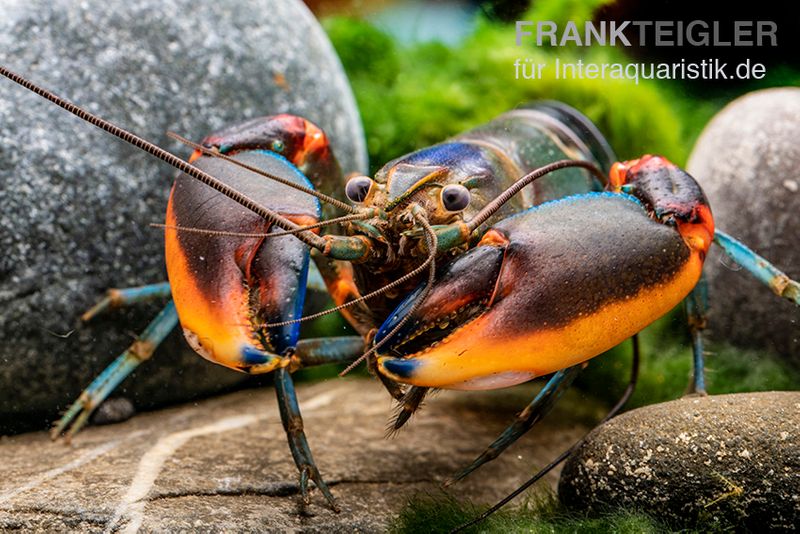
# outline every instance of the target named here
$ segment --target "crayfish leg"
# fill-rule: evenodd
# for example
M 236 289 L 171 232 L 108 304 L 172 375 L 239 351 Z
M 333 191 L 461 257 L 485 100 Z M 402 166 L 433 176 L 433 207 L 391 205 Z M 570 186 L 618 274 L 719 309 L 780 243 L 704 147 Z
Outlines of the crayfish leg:
M 459 481 L 484 464 L 497 458 L 501 453 L 529 430 L 550 411 L 555 403 L 570 386 L 583 367 L 583 365 L 576 365 L 555 373 L 523 411 L 518 414 L 516 420 L 468 466 L 443 483 L 443 487 L 447 487 Z
M 108 290 L 103 298 L 88 310 L 81 316 L 81 320 L 86 322 L 111 309 L 119 308 L 141 303 L 160 298 L 165 298 L 171 295 L 170 287 L 168 282 L 157 283 L 141 286 L 119 289 L 113 288 Z
M 706 395 L 705 373 L 704 366 L 704 351 L 703 332 L 707 325 L 707 315 L 709 307 L 707 279 L 703 273 L 698 283 L 684 301 L 687 316 L 687 320 L 692 340 L 693 364 L 693 377 L 689 387 L 689 395 Z
M 158 315 L 146 328 L 133 344 L 92 381 L 54 426 L 51 432 L 51 438 L 55 439 L 64 433 L 67 440 L 76 434 L 88 421 L 91 414 L 130 373 L 134 371 L 141 363 L 150 358 L 155 350 L 178 323 L 178 318 L 174 304 L 171 300 Z
M 716 229 L 714 236 L 714 243 L 721 247 L 724 253 L 779 296 L 790 301 L 800 306 L 800 282 L 793 280 L 767 260 L 733 237 Z
M 336 512 L 340 510 L 327 484 L 323 479 L 315 463 L 305 435 L 302 418 L 296 395 L 294 384 L 289 371 L 285 368 L 280 368 L 275 371 L 275 386 L 281 420 L 286 433 L 291 453 L 300 475 L 299 485 L 304 504 L 308 504 L 308 478 L 310 477 L 324 496 L 331 508 Z

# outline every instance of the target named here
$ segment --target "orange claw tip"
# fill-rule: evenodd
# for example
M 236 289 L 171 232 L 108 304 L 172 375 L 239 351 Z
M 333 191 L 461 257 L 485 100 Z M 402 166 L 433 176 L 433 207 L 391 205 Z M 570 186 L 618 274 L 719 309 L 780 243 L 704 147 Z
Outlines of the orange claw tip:
M 618 192 L 622 186 L 628 183 L 628 178 L 629 174 L 635 174 L 640 171 L 643 166 L 653 163 L 667 167 L 675 167 L 675 165 L 667 159 L 662 156 L 646 154 L 639 158 L 620 162 L 615 162 L 612 166 L 609 172 L 609 185 L 611 189 Z
M 301 161 L 297 162 L 297 164 L 302 165 L 309 154 L 325 151 L 328 148 L 329 144 L 328 140 L 324 132 L 314 124 L 306 120 L 305 123 L 305 134 L 303 142 L 303 147 L 300 156 Z
M 677 227 L 679 232 L 689 247 L 694 250 L 698 251 L 705 255 L 714 239 L 715 229 L 715 225 L 710 208 L 704 204 L 699 204 L 693 210 L 691 219 L 687 221 L 677 221 Z

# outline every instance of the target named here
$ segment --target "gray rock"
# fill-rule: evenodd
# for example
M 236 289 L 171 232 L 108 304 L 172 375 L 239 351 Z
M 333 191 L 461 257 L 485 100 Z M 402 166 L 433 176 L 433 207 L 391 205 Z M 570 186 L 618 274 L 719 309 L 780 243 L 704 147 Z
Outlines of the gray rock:
M 642 408 L 621 415 L 594 431 L 565 464 L 559 484 L 559 495 L 564 503 L 574 508 L 596 512 L 612 507 L 628 507 L 645 511 L 677 527 L 690 528 L 697 520 L 715 521 L 756 531 L 789 530 L 800 523 L 800 392 L 769 392 L 688 398 Z
M 100 532 L 112 523 L 122 532 L 164 532 L 384 532 L 392 516 L 405 505 L 408 496 L 420 492 L 437 493 L 441 482 L 475 458 L 514 418 L 514 414 L 532 398 L 536 388 L 529 385 L 493 392 L 444 392 L 429 399 L 422 411 L 395 438 L 385 439 L 386 424 L 391 413 L 391 400 L 376 380 L 346 378 L 297 388 L 305 427 L 316 460 L 343 511 L 339 515 L 330 511 L 316 489 L 311 491 L 311 503 L 305 514 L 299 510 L 297 475 L 281 424 L 272 389 L 242 391 L 209 400 L 142 414 L 122 424 L 89 428 L 75 439 L 71 447 L 50 442 L 44 431 L 0 439 L 0 530 Z M 453 496 L 481 502 L 496 502 L 579 438 L 597 414 L 581 409 L 582 396 L 570 390 L 547 419 L 500 457 L 449 490 Z M 551 472 L 545 482 L 552 487 L 559 478 Z
M 40 428 L 77 396 L 83 386 L 129 344 L 159 308 L 155 305 L 113 314 L 86 327 L 78 325 L 77 317 L 109 287 L 126 287 L 165 280 L 162 233 L 147 224 L 162 221 L 174 171 L 5 80 L 0 80 L 0 363 L 0 434 L 12 424 Z M 187 150 L 164 137 L 168 129 L 196 139 L 233 122 L 279 112 L 293 112 L 310 118 L 330 133 L 336 153 L 345 170 L 366 171 L 366 156 L 361 124 L 347 80 L 327 38 L 301 0 L 198 2 L 187 0 L 86 0 L 0 0 L 0 49 L 6 66 L 179 154 L 188 155 Z M 177 335 L 168 339 L 161 351 L 122 390 L 140 407 L 188 398 L 238 384 L 244 376 L 209 363 L 194 355 Z
M 738 238 L 797 280 L 800 276 L 800 249 L 797 242 L 800 233 L 800 88 L 781 88 L 754 92 L 735 100 L 715 116 L 702 133 L 689 160 L 688 170 L 701 184 L 708 196 L 718 228 Z M 725 258 L 714 247 L 706 265 L 710 280 L 711 315 L 709 324 L 711 336 L 721 340 L 729 340 L 743 347 L 765 348 L 781 354 L 800 366 L 800 310 L 788 301 L 778 299 L 766 288 Z
M 91 417 L 91 422 L 97 425 L 118 423 L 126 420 L 134 416 L 136 412 L 135 407 L 129 399 L 124 397 L 113 397 L 107 399 L 98 406 Z

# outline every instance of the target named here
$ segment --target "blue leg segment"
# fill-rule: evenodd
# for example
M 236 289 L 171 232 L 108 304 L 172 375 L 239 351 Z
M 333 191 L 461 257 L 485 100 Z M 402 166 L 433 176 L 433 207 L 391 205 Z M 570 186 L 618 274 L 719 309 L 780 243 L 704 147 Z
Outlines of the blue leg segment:
M 149 324 L 136 341 L 99 375 L 89 385 L 55 425 L 51 432 L 51 436 L 54 440 L 64 432 L 67 441 L 73 436 L 85 425 L 94 409 L 140 364 L 149 358 L 157 347 L 178 323 L 178 318 L 174 304 L 171 300 L 154 320 Z
M 85 322 L 110 309 L 122 307 L 159 298 L 167 298 L 171 296 L 170 287 L 168 281 L 159 283 L 136 287 L 120 289 L 112 289 L 108 290 L 104 298 L 87 311 L 81 316 L 81 320 Z
M 704 347 L 702 334 L 707 325 L 708 303 L 708 286 L 705 274 L 702 274 L 699 281 L 688 297 L 684 300 L 689 328 L 691 333 L 693 354 L 693 379 L 689 387 L 689 394 L 707 395 L 704 374 Z
M 290 449 L 296 465 L 300 473 L 300 489 L 304 503 L 308 505 L 308 481 L 310 477 L 324 496 L 333 510 L 338 513 L 339 509 L 329 488 L 322 478 L 315 463 L 303 429 L 303 424 L 292 378 L 289 371 L 285 368 L 280 368 L 275 371 L 275 384 L 281 420 L 286 433 Z
M 800 305 L 800 283 L 791 279 L 768 261 L 728 234 L 717 230 L 715 233 L 714 242 L 721 247 L 726 254 L 774 292 L 778 295 Z
M 530 404 L 518 415 L 516 420 L 477 458 L 467 467 L 444 483 L 445 487 L 457 482 L 482 465 L 494 459 L 508 447 L 512 444 L 548 413 L 557 400 L 570 385 L 582 368 L 582 364 L 556 372 Z
M 295 369 L 327 364 L 348 364 L 358 358 L 366 349 L 364 341 L 360 336 L 344 336 L 340 337 L 316 338 L 298 340 L 293 358 L 296 362 Z

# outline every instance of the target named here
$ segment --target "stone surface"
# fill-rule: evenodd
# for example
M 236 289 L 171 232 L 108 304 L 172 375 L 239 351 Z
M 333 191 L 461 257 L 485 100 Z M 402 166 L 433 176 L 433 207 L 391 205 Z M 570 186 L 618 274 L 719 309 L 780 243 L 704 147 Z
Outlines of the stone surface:
M 159 306 L 142 307 L 127 313 L 115 313 L 86 327 L 78 326 L 78 315 L 110 288 L 137 285 L 165 280 L 162 233 L 147 224 L 162 221 L 174 171 L 5 80 L 0 80 L 0 289 L 0 430 L 15 426 L 41 427 L 80 392 L 90 379 L 125 348 L 155 313 Z M 262 115 L 288 111 L 307 116 L 330 133 L 335 151 L 345 170 L 366 171 L 366 155 L 361 125 L 346 78 L 328 40 L 301 0 L 239 0 L 198 5 L 190 0 L 84 0 L 0 0 L 0 48 L 4 65 L 179 154 L 188 155 L 187 150 L 164 136 L 169 129 L 196 140 L 227 124 Z M 195 396 L 239 383 L 243 375 L 217 367 L 194 355 L 177 335 L 169 339 L 150 364 L 124 385 L 138 407 Z
M 306 430 L 316 460 L 343 510 L 339 515 L 330 511 L 317 491 L 311 491 L 311 505 L 304 514 L 299 510 L 297 472 L 289 453 L 272 389 L 247 390 L 200 402 L 139 415 L 122 424 L 88 428 L 69 447 L 51 442 L 44 433 L 17 435 L 0 441 L 0 530 L 64 530 L 95 533 L 112 526 L 122 532 L 177 532 L 279 532 L 381 532 L 413 492 L 437 492 L 440 483 L 479 454 L 535 394 L 536 385 L 492 392 L 443 392 L 432 397 L 404 430 L 391 439 L 384 438 L 391 409 L 390 398 L 376 380 L 347 377 L 299 387 L 298 392 Z M 453 495 L 487 503 L 500 499 L 579 438 L 602 416 L 602 407 L 588 406 L 575 391 L 569 391 L 548 417 L 501 456 L 449 490 Z M 546 480 L 552 486 L 557 479 L 557 473 L 550 473 Z
M 751 531 L 789 530 L 800 522 L 800 392 L 770 392 L 683 399 L 642 408 L 625 413 L 594 431 L 565 464 L 559 484 L 559 496 L 568 506 L 597 512 L 610 506 L 638 508 L 678 527 L 690 527 L 699 519 L 720 519 Z
M 800 248 L 796 245 L 800 230 L 800 92 L 799 88 L 781 88 L 754 92 L 735 100 L 715 116 L 702 133 L 688 162 L 688 170 L 701 184 L 709 199 L 718 228 L 740 239 L 795 279 L 800 279 Z M 710 296 L 712 307 L 710 318 L 710 334 L 718 339 L 730 340 L 741 346 L 769 349 L 784 355 L 800 366 L 800 310 L 789 302 L 778 299 L 765 287 L 722 256 L 716 246 L 705 265 L 710 278 Z

